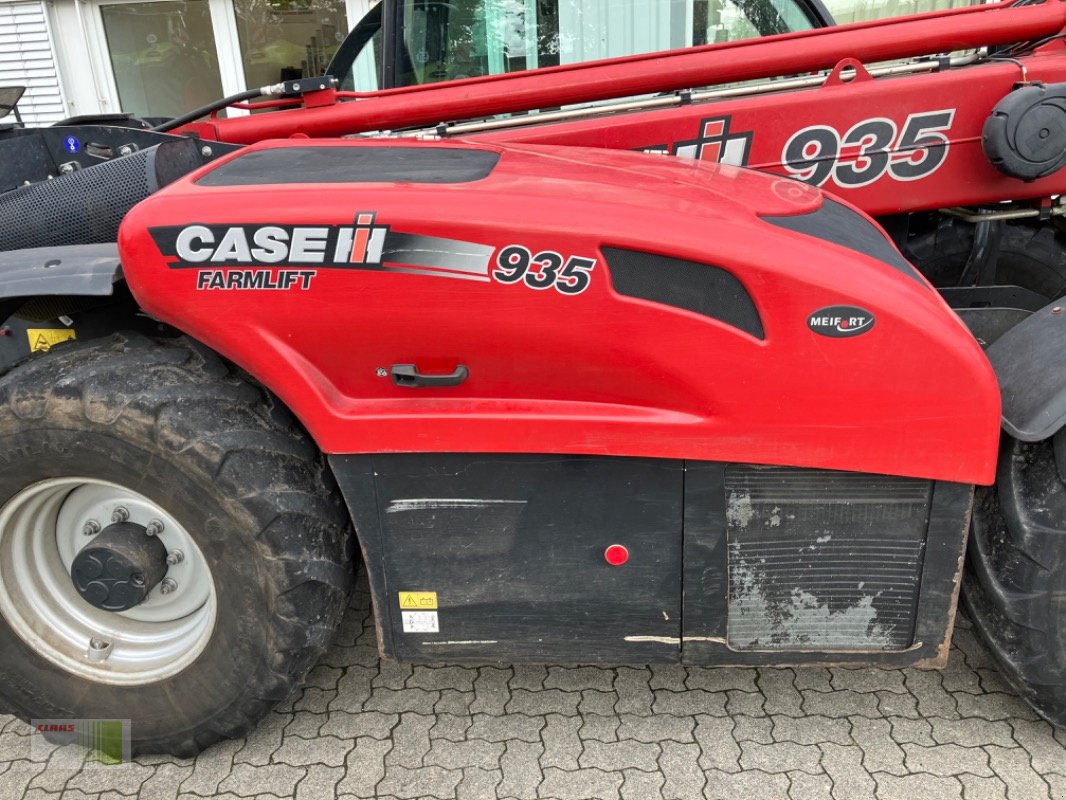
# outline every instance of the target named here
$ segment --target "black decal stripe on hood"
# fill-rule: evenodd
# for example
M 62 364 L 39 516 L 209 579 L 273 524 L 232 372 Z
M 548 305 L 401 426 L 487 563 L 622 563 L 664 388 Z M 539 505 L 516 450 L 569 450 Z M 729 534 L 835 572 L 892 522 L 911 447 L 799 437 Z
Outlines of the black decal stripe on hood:
M 842 204 L 826 197 L 820 207 L 812 213 L 789 216 L 762 216 L 761 219 L 770 224 L 825 241 L 856 251 L 875 259 L 920 282 L 924 282 L 917 270 L 908 262 L 882 231 L 857 212 Z

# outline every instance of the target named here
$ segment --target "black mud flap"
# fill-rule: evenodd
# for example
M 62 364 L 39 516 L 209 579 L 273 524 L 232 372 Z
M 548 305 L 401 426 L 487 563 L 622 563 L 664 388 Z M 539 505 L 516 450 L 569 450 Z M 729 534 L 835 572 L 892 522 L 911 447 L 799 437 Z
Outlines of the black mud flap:
M 1066 371 L 1062 368 L 1066 361 L 1066 303 L 1055 301 L 1003 333 L 986 351 L 1000 385 L 1003 408 L 1002 413 L 1003 429 L 1013 438 L 1028 442 L 1042 441 L 1054 435 L 1066 422 Z
M 970 616 L 1011 684 L 1043 716 L 1057 726 L 1066 724 L 1066 648 L 1063 641 L 1066 618 L 1066 487 L 1057 467 L 1052 441 L 1029 443 L 1005 436 L 1000 458 L 996 487 L 978 489 L 964 582 L 964 597 Z

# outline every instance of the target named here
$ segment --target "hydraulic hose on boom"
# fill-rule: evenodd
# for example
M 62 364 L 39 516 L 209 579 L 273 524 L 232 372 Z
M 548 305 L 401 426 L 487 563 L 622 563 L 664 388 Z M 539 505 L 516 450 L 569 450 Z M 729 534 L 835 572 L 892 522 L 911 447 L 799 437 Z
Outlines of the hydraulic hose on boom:
M 828 69 L 844 58 L 855 58 L 866 63 L 1043 39 L 1061 32 L 1066 24 L 1066 2 L 1051 0 L 1041 5 L 1023 6 L 1004 4 L 960 8 L 909 17 L 889 19 L 671 51 L 490 76 L 355 95 L 329 105 L 281 110 L 272 113 L 189 124 L 178 131 L 198 134 L 204 138 L 241 144 L 297 134 L 318 137 L 431 125 L 446 121 L 475 118 L 652 93 Z

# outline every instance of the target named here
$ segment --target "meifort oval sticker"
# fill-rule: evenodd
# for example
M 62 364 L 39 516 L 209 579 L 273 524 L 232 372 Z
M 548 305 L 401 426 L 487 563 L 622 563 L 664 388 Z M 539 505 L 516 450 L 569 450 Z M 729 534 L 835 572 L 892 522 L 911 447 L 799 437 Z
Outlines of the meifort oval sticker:
M 833 306 L 820 309 L 811 313 L 808 317 L 808 326 L 814 333 L 828 337 L 841 338 L 854 337 L 865 333 L 872 329 L 875 323 L 875 318 L 871 311 L 858 307 L 850 306 Z

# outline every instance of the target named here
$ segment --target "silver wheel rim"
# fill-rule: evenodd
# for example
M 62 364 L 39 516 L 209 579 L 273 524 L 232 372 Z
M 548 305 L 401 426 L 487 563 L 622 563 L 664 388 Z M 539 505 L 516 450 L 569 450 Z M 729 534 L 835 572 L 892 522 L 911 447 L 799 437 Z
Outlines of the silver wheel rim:
M 199 547 L 177 520 L 145 496 L 114 483 L 86 478 L 61 478 L 40 482 L 23 489 L 0 509 L 0 613 L 17 634 L 40 655 L 74 675 L 104 684 L 131 685 L 153 683 L 179 672 L 195 660 L 209 641 L 216 617 L 216 595 L 211 573 Z M 154 521 L 163 524 L 158 536 L 170 555 L 180 551 L 181 562 L 169 564 L 165 577 L 173 582 L 165 593 L 161 584 L 154 587 L 144 601 L 128 611 L 110 612 L 96 608 L 78 594 L 69 575 L 75 554 L 95 538 L 83 532 L 90 520 L 106 528 L 116 508 L 126 509 L 129 521 L 147 527 Z

